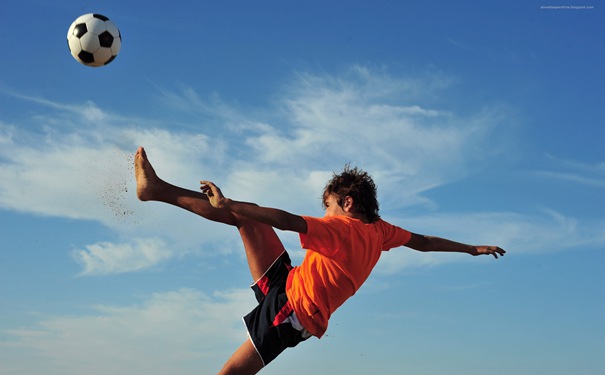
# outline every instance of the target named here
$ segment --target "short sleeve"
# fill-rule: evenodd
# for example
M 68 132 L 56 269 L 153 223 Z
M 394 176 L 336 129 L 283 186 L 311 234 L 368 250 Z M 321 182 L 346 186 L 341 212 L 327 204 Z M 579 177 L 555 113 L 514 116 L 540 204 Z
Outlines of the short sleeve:
M 346 242 L 350 228 L 346 223 L 336 218 L 332 219 L 310 217 L 308 216 L 303 216 L 307 224 L 307 234 L 300 234 L 300 238 L 301 246 L 305 249 L 314 251 L 328 257 L 333 256 Z
M 379 223 L 382 231 L 383 231 L 384 240 L 382 250 L 387 251 L 393 248 L 403 246 L 407 244 L 411 240 L 412 233 L 404 229 L 381 220 Z

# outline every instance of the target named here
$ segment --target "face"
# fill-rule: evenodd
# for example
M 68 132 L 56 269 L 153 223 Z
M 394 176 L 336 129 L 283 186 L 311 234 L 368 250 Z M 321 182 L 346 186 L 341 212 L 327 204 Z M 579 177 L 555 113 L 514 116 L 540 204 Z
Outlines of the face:
M 326 199 L 324 203 L 325 207 L 326 207 L 325 212 L 325 217 L 340 216 L 347 216 L 346 210 L 345 212 L 342 207 L 338 205 L 336 197 L 333 195 L 329 195 Z

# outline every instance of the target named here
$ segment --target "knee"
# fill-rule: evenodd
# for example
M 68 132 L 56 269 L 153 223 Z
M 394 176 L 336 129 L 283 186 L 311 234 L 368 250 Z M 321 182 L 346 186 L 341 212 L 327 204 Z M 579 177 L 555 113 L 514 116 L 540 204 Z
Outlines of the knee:
M 254 221 L 250 219 L 240 215 L 234 213 L 233 215 L 234 219 L 235 225 L 240 230 L 245 227 L 251 227 L 255 225 Z

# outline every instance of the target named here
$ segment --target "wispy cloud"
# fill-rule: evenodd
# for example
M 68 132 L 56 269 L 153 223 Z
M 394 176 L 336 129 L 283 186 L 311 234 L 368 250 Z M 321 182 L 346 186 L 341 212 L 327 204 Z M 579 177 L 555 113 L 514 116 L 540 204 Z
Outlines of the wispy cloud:
M 466 44 L 464 43 L 449 37 L 445 40 L 449 43 L 461 49 L 471 52 L 474 50 Z
M 566 159 L 548 154 L 546 159 L 553 165 L 549 169 L 537 170 L 533 172 L 538 176 L 548 178 L 555 180 L 571 182 L 576 184 L 594 187 L 605 187 L 605 161 L 601 161 L 593 164 Z
M 41 373 L 62 375 L 69 374 L 130 374 L 134 373 L 157 374 L 182 374 L 203 371 L 216 372 L 234 349 L 246 339 L 240 317 L 253 307 L 253 298 L 248 290 L 228 290 L 208 295 L 192 289 L 181 289 L 173 291 L 154 294 L 140 303 L 127 306 L 105 305 L 94 306 L 91 313 L 78 316 L 50 316 L 40 319 L 34 326 L 2 332 L 3 338 L 0 342 L 0 356 L 3 371 L 7 373 Z M 179 363 L 178 370 L 172 367 L 175 363 Z
M 587 186 L 600 187 L 605 187 L 605 178 L 592 177 L 571 173 L 560 172 L 552 171 L 536 171 L 535 174 L 539 176 L 552 179 L 561 181 L 565 181 L 573 183 Z
M 392 218 L 392 221 L 413 231 L 429 230 L 428 234 L 440 236 L 476 245 L 497 245 L 507 250 L 507 257 L 531 254 L 547 254 L 567 250 L 579 251 L 585 248 L 605 247 L 605 221 L 590 221 L 584 222 L 552 210 L 544 210 L 539 214 L 530 215 L 514 213 L 456 213 L 433 214 L 404 219 Z M 390 274 L 406 269 L 439 265 L 453 262 L 477 260 L 464 254 L 422 253 L 406 249 L 392 249 L 378 267 L 379 272 Z M 483 261 L 494 260 L 484 256 Z
M 300 180 L 309 180 L 311 176 L 326 175 L 350 161 L 371 171 L 381 186 L 394 186 L 405 181 L 406 204 L 415 204 L 427 201 L 419 193 L 467 175 L 501 153 L 503 145 L 487 148 L 483 146 L 495 130 L 503 128 L 506 115 L 503 108 L 483 108 L 472 114 L 463 116 L 437 108 L 431 108 L 427 103 L 435 91 L 448 86 L 452 81 L 440 74 L 411 77 L 395 77 L 383 71 L 354 66 L 340 75 L 300 73 L 275 97 L 272 107 L 256 113 L 257 119 L 234 114 L 237 108 L 227 109 L 223 102 L 220 107 L 232 130 L 239 130 L 237 146 L 230 149 L 237 169 L 246 171 L 251 175 L 258 173 L 256 181 L 267 185 L 276 181 L 262 178 L 268 169 L 281 179 L 280 184 L 294 187 L 311 185 Z M 186 89 L 180 96 L 170 95 L 170 102 L 179 101 L 183 111 L 206 111 L 217 99 L 213 97 L 206 100 Z M 290 183 L 288 176 L 295 177 Z
M 161 239 L 147 238 L 145 239 L 134 239 L 130 244 L 116 244 L 104 242 L 86 246 L 86 250 L 77 250 L 73 252 L 73 257 L 84 266 L 81 275 L 103 275 L 117 273 L 131 272 L 152 267 L 174 256 L 173 251 L 171 251 Z
M 442 73 L 397 78 L 383 70 L 354 66 L 339 75 L 299 73 L 279 92 L 268 106 L 249 114 L 224 102 L 216 94 L 207 100 L 188 88 L 176 93 L 161 91 L 161 99 L 171 104 L 180 103 L 172 110 L 211 116 L 224 127 L 194 130 L 193 126 L 176 129 L 163 127 L 155 122 L 108 113 L 89 102 L 78 105 L 55 103 L 46 99 L 20 97 L 49 109 L 45 116 L 21 120 L 36 126 L 13 126 L 0 123 L 0 208 L 32 214 L 96 221 L 114 231 L 115 238 L 80 246 L 74 256 L 83 266 L 82 275 L 128 272 L 154 266 L 201 245 L 213 249 L 217 241 L 232 244 L 219 251 L 239 251 L 237 241 L 227 242 L 234 236 L 227 228 L 200 222 L 189 214 L 158 204 L 137 202 L 134 193 L 132 154 L 138 145 L 144 145 L 159 175 L 171 183 L 197 190 L 199 180 L 205 178 L 216 181 L 229 196 L 287 209 L 300 214 L 321 215 L 320 196 L 323 185 L 332 172 L 351 161 L 372 173 L 391 209 L 420 204 L 433 204 L 422 192 L 459 179 L 503 156 L 503 145 L 486 149 L 485 145 L 495 132 L 503 131 L 506 109 L 484 107 L 473 113 L 459 114 L 430 106 L 433 95 L 453 82 Z M 151 242 L 123 238 L 154 238 Z M 168 252 L 161 243 L 170 243 L 172 248 Z
M 99 216 L 95 210 L 83 212 L 73 209 L 62 199 L 41 199 L 33 204 L 24 204 L 25 198 L 68 196 L 88 207 L 91 202 L 89 191 L 81 186 L 95 186 L 89 182 L 114 170 L 122 180 L 131 173 L 127 157 L 139 143 L 150 149 L 158 168 L 169 178 L 208 174 L 222 179 L 243 170 L 253 173 L 260 172 L 255 182 L 261 181 L 262 172 L 271 169 L 279 178 L 295 169 L 299 176 L 292 183 L 300 183 L 302 173 L 307 178 L 338 169 L 351 160 L 372 171 L 379 178 L 405 179 L 411 195 L 446 182 L 471 170 L 473 164 L 486 159 L 485 152 L 479 157 L 475 151 L 501 121 L 498 113 L 481 110 L 474 115 L 462 116 L 424 105 L 423 101 L 432 91 L 449 85 L 447 77 L 438 74 L 421 77 L 397 78 L 382 71 L 356 66 L 339 76 L 299 73 L 275 101 L 276 105 L 257 112 L 258 119 L 243 114 L 214 96 L 206 100 L 187 87 L 179 94 L 163 91 L 162 96 L 171 103 L 181 103 L 175 110 L 203 112 L 221 120 L 226 126 L 217 133 L 212 128 L 200 133 L 168 131 L 137 119 L 127 119 L 108 113 L 89 102 L 79 105 L 55 103 L 46 99 L 21 97 L 51 109 L 36 132 L 27 134 L 21 130 L 29 127 L 3 127 L 0 139 L 4 145 L 0 157 L 7 161 L 1 165 L 0 172 L 5 181 L 15 181 L 0 188 L 0 204 L 7 208 L 48 215 L 93 219 Z M 62 126 L 64 117 L 72 117 L 66 123 L 77 124 L 83 121 L 83 114 L 96 121 L 87 121 L 86 127 Z M 117 164 L 116 153 L 123 159 Z M 232 132 L 227 138 L 224 131 Z
M 73 115 L 81 121 L 98 123 L 106 121 L 110 118 L 116 118 L 116 116 L 112 115 L 101 109 L 92 101 L 87 101 L 83 103 L 71 103 L 69 104 L 61 103 L 49 100 L 42 97 L 29 96 L 11 92 L 10 95 L 14 97 L 54 109 L 62 113 L 68 113 Z

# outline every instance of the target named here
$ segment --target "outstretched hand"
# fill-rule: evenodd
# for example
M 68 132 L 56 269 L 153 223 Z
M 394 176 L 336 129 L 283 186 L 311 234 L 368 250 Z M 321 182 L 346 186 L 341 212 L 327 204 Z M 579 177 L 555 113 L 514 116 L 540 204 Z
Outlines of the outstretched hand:
M 497 259 L 499 255 L 500 256 L 505 256 L 503 255 L 507 252 L 506 251 L 499 247 L 495 246 L 473 246 L 473 250 L 475 250 L 470 254 L 475 256 L 480 255 L 492 255 Z
M 225 205 L 227 200 L 224 196 L 219 188 L 212 181 L 206 181 L 202 180 L 204 181 L 200 181 L 201 185 L 200 190 L 207 196 L 210 203 L 213 207 L 218 208 L 223 208 Z

